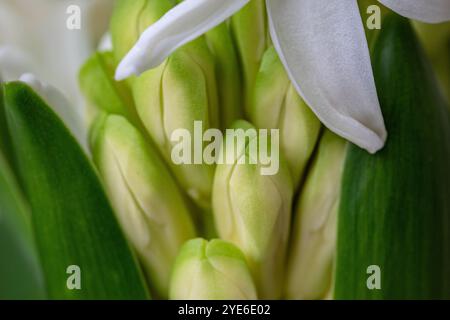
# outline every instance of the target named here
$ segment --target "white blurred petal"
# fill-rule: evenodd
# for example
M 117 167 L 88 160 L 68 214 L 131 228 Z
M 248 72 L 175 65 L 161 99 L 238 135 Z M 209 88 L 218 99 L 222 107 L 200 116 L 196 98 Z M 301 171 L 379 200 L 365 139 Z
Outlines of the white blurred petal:
M 14 46 L 32 58 L 32 69 L 27 65 L 21 72 L 32 72 L 45 82 L 54 84 L 71 102 L 81 117 L 84 113 L 84 102 L 78 87 L 78 73 L 80 67 L 96 48 L 100 38 L 107 30 L 109 18 L 114 2 L 109 0 L 0 0 L 0 44 Z M 67 21 L 70 15 L 66 9 L 71 5 L 78 5 L 81 10 L 81 30 L 68 30 Z M 0 70 L 5 68 L 0 65 Z
M 98 51 L 103 52 L 112 51 L 113 47 L 111 34 L 108 32 L 106 33 L 105 33 L 101 39 L 98 47 Z
M 374 82 L 368 47 L 358 7 L 356 0 L 266 0 L 273 43 L 279 54 L 295 87 L 314 112 L 330 130 L 372 153 L 382 148 L 387 136 Z
M 391 9 L 399 14 L 408 18 L 418 20 L 423 22 L 432 23 L 438 23 L 450 20 L 450 0 L 379 0 L 382 4 Z
M 33 64 L 32 59 L 23 52 L 16 47 L 8 46 L 0 46 L 0 81 L 4 81 L 6 82 L 16 80 L 18 79 L 20 75 L 26 72 L 35 72 Z
M 163 62 L 165 58 L 178 48 L 196 38 L 225 20 L 249 2 L 249 0 L 185 0 L 166 13 L 163 17 L 144 31 L 135 45 L 121 62 L 116 71 L 116 80 L 122 80 L 134 74 L 140 74 L 147 70 L 157 66 Z
M 74 107 L 58 89 L 41 81 L 35 76 L 29 73 L 25 73 L 18 80 L 27 84 L 37 92 L 41 97 L 55 112 L 62 120 L 85 150 L 87 150 L 86 139 L 81 120 Z

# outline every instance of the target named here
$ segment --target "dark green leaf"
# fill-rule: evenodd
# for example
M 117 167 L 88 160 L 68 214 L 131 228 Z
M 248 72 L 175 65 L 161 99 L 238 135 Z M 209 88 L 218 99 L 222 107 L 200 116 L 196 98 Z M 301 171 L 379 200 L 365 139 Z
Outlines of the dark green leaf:
M 32 233 L 31 224 L 31 219 L 27 205 L 21 194 L 13 175 L 2 154 L 0 152 L 0 300 L 5 299 L 40 299 L 45 298 L 44 282 Z
M 20 177 L 32 210 L 32 219 L 49 295 L 52 299 L 143 299 L 148 297 L 141 272 L 137 266 L 136 260 L 122 234 L 109 203 L 91 164 L 74 138 L 45 102 L 27 86 L 21 83 L 9 83 L 4 86 L 6 117 Z M 67 274 L 67 268 L 72 265 L 80 266 L 81 272 L 81 290 L 68 290 L 67 281 L 71 274 Z
M 5 159 L 12 168 L 13 163 L 12 156 L 12 148 L 8 130 L 7 129 L 6 116 L 4 108 L 3 89 L 3 85 L 0 81 L 0 152 L 2 152 L 4 157 L 4 161 Z
M 335 296 L 339 299 L 406 299 L 450 298 L 450 151 L 450 126 L 447 106 L 438 88 L 435 78 L 410 25 L 407 20 L 398 16 L 390 16 L 384 20 L 382 29 L 374 49 L 373 67 L 379 96 L 389 136 L 385 149 L 373 156 L 354 146 L 349 149 L 343 180 L 343 187 L 339 217 Z M 369 290 L 366 284 L 368 278 L 367 269 L 369 265 L 378 265 L 381 270 L 381 289 Z

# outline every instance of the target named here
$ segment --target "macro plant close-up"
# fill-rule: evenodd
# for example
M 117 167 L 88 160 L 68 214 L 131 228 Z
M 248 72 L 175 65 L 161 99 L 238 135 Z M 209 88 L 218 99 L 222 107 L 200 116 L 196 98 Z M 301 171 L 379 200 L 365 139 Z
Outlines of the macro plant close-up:
M 0 0 L 0 300 L 404 300 L 450 300 L 450 0 Z

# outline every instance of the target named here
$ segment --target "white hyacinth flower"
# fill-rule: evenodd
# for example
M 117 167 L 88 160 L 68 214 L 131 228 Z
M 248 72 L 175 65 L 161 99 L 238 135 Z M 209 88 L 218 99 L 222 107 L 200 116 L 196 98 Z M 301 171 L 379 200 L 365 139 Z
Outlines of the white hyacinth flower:
M 379 103 L 372 71 L 369 51 L 361 18 L 357 0 L 266 0 L 266 5 L 272 41 L 295 88 L 316 115 L 330 130 L 372 153 L 381 149 L 384 145 L 387 135 Z M 246 5 L 251 0 L 185 0 L 171 10 L 159 20 L 144 31 L 135 45 L 121 62 L 116 71 L 116 80 L 124 79 L 134 74 L 139 74 L 160 64 L 176 49 L 218 25 Z M 432 23 L 450 20 L 450 0 L 380 0 L 381 3 L 406 17 Z

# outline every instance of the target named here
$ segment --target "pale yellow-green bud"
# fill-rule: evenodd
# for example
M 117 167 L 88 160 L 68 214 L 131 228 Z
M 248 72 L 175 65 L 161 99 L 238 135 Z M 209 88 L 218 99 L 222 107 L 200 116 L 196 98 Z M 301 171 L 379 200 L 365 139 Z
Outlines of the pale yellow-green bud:
M 168 297 L 168 291 L 170 271 L 181 245 L 187 240 L 195 236 L 194 226 L 182 195 L 166 166 L 160 158 L 157 152 L 131 124 L 123 116 L 111 115 L 104 115 L 99 117 L 92 132 L 93 150 L 94 160 L 103 179 L 106 190 L 111 200 L 119 221 L 127 237 L 135 249 L 139 257 L 150 284 L 160 298 Z
M 280 128 L 280 146 L 285 156 L 292 174 L 294 185 L 296 188 L 301 181 L 304 169 L 315 147 L 320 130 L 320 122 L 298 94 L 289 79 L 283 65 L 280 60 L 274 48 L 272 47 L 265 52 L 260 70 L 257 77 L 253 97 L 250 113 L 250 118 L 256 127 L 268 129 L 276 128 Z
M 81 69 L 79 75 L 79 80 L 80 88 L 87 100 L 87 126 L 90 127 L 92 122 L 100 113 L 105 112 L 111 114 L 116 114 L 125 116 L 134 123 L 138 123 L 138 119 L 131 92 L 128 86 L 125 82 L 120 82 L 114 81 L 114 73 L 115 67 L 114 58 L 112 52 L 99 52 L 92 55 L 85 63 Z
M 244 256 L 240 250 L 232 244 L 225 241 L 216 239 L 209 242 L 202 239 L 194 239 L 187 242 L 181 249 L 174 266 L 171 279 L 170 292 L 170 298 L 176 300 L 253 300 L 257 298 L 254 284 Z
M 268 45 L 268 26 L 265 3 L 265 0 L 252 0 L 231 18 L 231 23 L 242 69 L 244 86 L 244 98 L 245 110 L 248 114 L 251 104 L 251 96 L 253 88 L 262 58 Z
M 236 120 L 242 118 L 244 109 L 244 104 L 242 94 L 242 84 L 241 74 L 237 49 L 233 41 L 232 32 L 229 21 L 225 22 L 207 32 L 205 36 L 208 46 L 215 59 L 216 65 L 216 75 L 218 91 L 220 124 L 222 129 L 227 128 Z M 184 0 L 177 0 L 178 4 Z
M 294 215 L 294 226 L 292 231 L 288 262 L 288 269 L 286 281 L 286 299 L 325 299 L 332 288 L 333 270 L 336 248 L 337 217 L 340 195 L 341 177 L 343 171 L 347 142 L 330 131 L 325 130 L 305 182 L 300 194 L 299 199 Z
M 216 61 L 216 73 L 220 112 L 220 120 L 221 128 L 228 128 L 235 121 L 243 117 L 244 103 L 242 95 L 242 83 L 241 74 L 237 52 L 231 34 L 229 25 L 225 22 L 206 33 L 206 39 L 209 47 Z
M 202 139 L 203 132 L 209 128 L 218 128 L 218 111 L 217 90 L 215 80 L 215 66 L 214 59 L 209 51 L 204 38 L 199 38 L 174 52 L 161 66 L 148 71 L 136 78 L 133 84 L 133 90 L 137 111 L 145 127 L 174 173 L 182 187 L 197 204 L 204 208 L 210 206 L 211 189 L 214 173 L 214 165 L 200 163 L 196 164 L 192 156 L 189 163 L 175 164 L 172 157 L 173 148 L 181 142 L 172 136 L 175 131 L 181 129 L 188 130 L 192 139 L 198 138 Z M 201 132 L 195 132 L 195 121 L 201 121 Z
M 245 145 L 239 144 L 232 161 L 217 166 L 213 189 L 213 208 L 217 231 L 222 239 L 235 243 L 247 257 L 259 294 L 259 298 L 266 299 L 276 299 L 281 297 L 282 288 L 285 271 L 285 256 L 289 234 L 293 188 L 289 170 L 282 154 L 279 154 L 279 167 L 274 175 L 263 175 L 261 170 L 263 166 L 261 162 L 254 164 L 249 163 L 251 158 L 255 159 L 256 155 L 252 149 L 252 142 L 260 140 L 260 135 L 246 140 Z M 244 121 L 237 121 L 232 129 L 242 129 L 248 132 L 255 127 Z M 221 151 L 222 155 L 230 140 L 235 140 L 235 133 L 228 131 Z M 276 145 L 270 145 L 268 151 L 273 154 L 278 149 Z
M 134 45 L 143 31 L 149 26 L 161 18 L 172 6 L 171 0 L 116 0 L 115 6 L 111 20 L 110 30 L 114 49 L 114 55 L 116 64 L 120 62 L 122 59 Z

